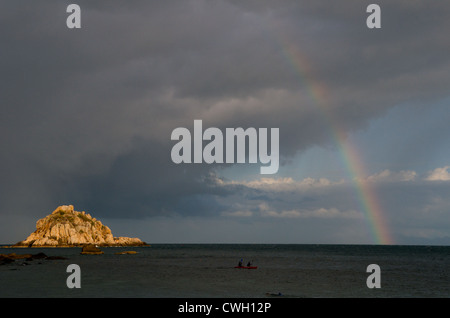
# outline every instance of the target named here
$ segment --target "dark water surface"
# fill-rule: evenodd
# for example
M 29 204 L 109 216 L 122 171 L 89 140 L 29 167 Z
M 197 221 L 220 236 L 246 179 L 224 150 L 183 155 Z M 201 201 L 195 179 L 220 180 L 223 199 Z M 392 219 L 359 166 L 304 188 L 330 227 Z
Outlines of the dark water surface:
M 0 254 L 35 254 L 42 252 L 49 256 L 61 256 L 68 259 L 52 260 L 17 260 L 11 264 L 0 265 L 0 297 L 151 297 L 177 298 L 192 297 L 250 298 L 271 297 L 308 298 L 361 297 L 421 297 L 446 298 L 450 296 L 450 246 L 387 246 L 365 245 L 311 245 L 203 244 L 158 244 L 148 247 L 102 248 L 104 255 L 80 255 L 81 248 L 0 248 Z M 378 264 L 381 270 L 381 289 L 369 289 L 365 283 L 369 275 L 366 271 L 368 264 Z M 70 274 L 66 271 L 69 264 L 78 264 L 81 270 L 81 288 L 69 289 L 65 283 Z M 258 266 L 257 270 L 234 269 L 241 257 L 245 263 L 252 260 L 254 265 Z M 138 254 L 118 255 L 114 253 L 133 250 Z

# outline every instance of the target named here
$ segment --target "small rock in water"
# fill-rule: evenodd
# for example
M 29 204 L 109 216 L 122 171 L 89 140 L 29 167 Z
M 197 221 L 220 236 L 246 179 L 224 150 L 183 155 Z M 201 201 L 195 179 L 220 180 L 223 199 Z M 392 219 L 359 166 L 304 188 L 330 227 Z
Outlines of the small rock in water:
M 97 247 L 93 245 L 87 245 L 83 246 L 81 254 L 97 255 L 102 254 L 103 254 L 103 251 L 102 251 Z

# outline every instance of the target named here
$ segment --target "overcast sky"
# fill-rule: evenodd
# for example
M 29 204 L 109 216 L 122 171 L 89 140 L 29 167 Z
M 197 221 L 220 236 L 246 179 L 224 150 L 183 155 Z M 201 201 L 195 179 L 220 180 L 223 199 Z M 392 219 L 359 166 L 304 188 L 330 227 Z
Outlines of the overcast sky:
M 450 244 L 450 122 L 450 3 L 445 1 L 377 1 L 381 8 L 381 29 L 369 29 L 366 25 L 368 1 L 271 1 L 267 0 L 77 1 L 81 9 L 81 29 L 69 29 L 66 25 L 68 1 L 25 1 L 1 0 L 0 5 L 0 205 L 0 243 L 14 243 L 27 237 L 35 228 L 35 222 L 51 213 L 58 205 L 73 204 L 76 211 L 86 211 L 110 227 L 115 236 L 136 236 L 149 243 L 330 243 L 363 244 Z M 193 130 L 194 119 L 202 119 L 204 128 L 279 128 L 280 166 L 276 175 L 260 175 L 260 164 L 173 164 L 170 154 L 175 142 L 170 135 L 177 126 Z

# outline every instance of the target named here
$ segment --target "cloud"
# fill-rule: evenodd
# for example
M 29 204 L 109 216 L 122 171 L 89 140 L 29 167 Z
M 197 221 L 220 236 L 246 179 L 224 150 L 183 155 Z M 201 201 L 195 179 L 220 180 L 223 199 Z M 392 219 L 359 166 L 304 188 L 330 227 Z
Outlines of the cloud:
M 448 170 L 450 167 L 450 166 L 444 166 L 446 167 L 438 168 L 437 168 L 430 172 L 426 178 L 426 180 L 431 181 L 450 181 L 450 173 Z
M 362 218 L 362 214 L 355 211 L 348 211 L 342 212 L 335 208 L 319 208 L 315 210 L 285 210 L 277 212 L 278 211 L 263 211 L 262 215 L 263 217 L 286 218 Z
M 379 173 L 374 174 L 364 179 L 366 180 L 363 181 L 372 182 L 401 182 L 414 181 L 417 175 L 418 174 L 414 171 L 410 171 L 412 170 L 405 171 L 393 172 L 387 169 Z
M 354 180 L 348 180 L 342 179 L 338 181 L 333 181 L 326 178 L 314 178 L 308 177 L 301 180 L 295 180 L 291 177 L 275 178 L 277 177 L 264 177 L 249 181 L 231 181 L 217 180 L 217 183 L 221 185 L 241 185 L 249 188 L 267 191 L 277 192 L 294 191 L 304 191 L 342 185 L 350 185 L 353 181 L 377 183 L 388 182 L 410 182 L 415 180 L 417 176 L 416 172 L 411 170 L 395 172 L 386 169 L 367 177 L 357 178 Z
M 345 181 L 342 180 L 338 182 L 333 182 L 325 178 L 316 179 L 309 177 L 299 181 L 295 180 L 291 177 L 279 178 L 270 178 L 264 177 L 255 180 L 249 181 L 231 181 L 225 182 L 221 181 L 222 184 L 227 184 L 231 185 L 236 184 L 245 186 L 249 188 L 258 189 L 268 191 L 273 191 L 278 192 L 298 190 L 305 190 L 318 187 L 323 187 L 335 185 L 340 184 Z

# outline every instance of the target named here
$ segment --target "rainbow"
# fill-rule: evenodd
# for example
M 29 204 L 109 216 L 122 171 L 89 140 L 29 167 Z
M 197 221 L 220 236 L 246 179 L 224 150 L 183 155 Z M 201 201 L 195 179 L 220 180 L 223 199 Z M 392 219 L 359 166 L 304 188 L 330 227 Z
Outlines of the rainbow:
M 337 145 L 341 159 L 353 183 L 359 203 L 369 227 L 375 244 L 394 244 L 394 241 L 386 224 L 382 206 L 380 203 L 375 190 L 369 182 L 363 181 L 367 175 L 361 155 L 358 152 L 356 147 L 350 143 L 346 136 L 345 130 L 339 126 L 339 121 L 335 119 L 329 106 L 327 90 L 326 86 L 315 79 L 313 75 L 314 73 L 306 57 L 293 45 L 288 41 L 282 41 L 281 46 L 285 57 L 292 66 L 301 81 L 314 105 L 321 113 L 327 122 L 333 141 Z

